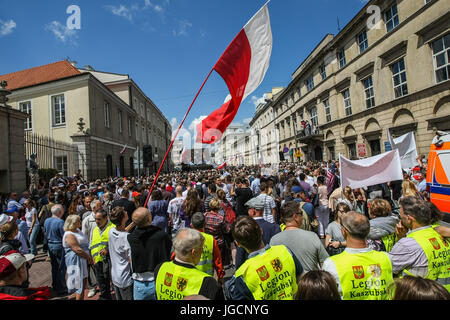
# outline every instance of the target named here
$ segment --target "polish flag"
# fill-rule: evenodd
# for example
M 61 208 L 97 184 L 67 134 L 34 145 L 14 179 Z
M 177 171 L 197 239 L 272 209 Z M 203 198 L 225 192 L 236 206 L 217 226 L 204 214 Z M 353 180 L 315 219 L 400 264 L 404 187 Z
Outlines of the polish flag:
M 120 153 L 122 156 L 126 150 L 127 146 L 127 145 L 126 143 Z
M 196 142 L 200 143 L 209 144 L 217 142 L 221 137 L 223 133 L 233 120 L 237 112 L 242 101 L 252 93 L 262 82 L 269 66 L 272 48 L 272 35 L 268 8 L 266 3 L 243 28 L 234 39 L 214 66 L 213 70 L 220 74 L 226 83 L 230 93 L 231 98 L 227 100 L 221 107 L 213 112 L 205 119 L 197 125 L 197 133 Z
M 224 163 L 220 166 L 218 168 L 219 170 L 222 169 L 227 166 L 227 163 L 226 162 Z

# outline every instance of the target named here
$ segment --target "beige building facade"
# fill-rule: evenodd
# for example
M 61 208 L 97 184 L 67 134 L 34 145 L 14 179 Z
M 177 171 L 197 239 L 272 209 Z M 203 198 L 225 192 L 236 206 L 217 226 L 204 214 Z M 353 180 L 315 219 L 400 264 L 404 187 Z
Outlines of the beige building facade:
M 170 123 L 159 109 L 154 103 L 127 74 L 117 74 L 108 72 L 96 71 L 91 67 L 87 69 L 78 69 L 82 72 L 89 72 L 97 78 L 136 112 L 134 124 L 136 135 L 136 149 L 134 153 L 134 164 L 138 174 L 142 174 L 155 173 L 159 167 L 167 149 L 171 143 L 172 129 Z M 173 161 L 170 153 L 168 158 L 164 164 L 163 171 L 170 171 L 173 167 Z M 146 149 L 149 154 L 149 161 L 144 161 L 144 153 Z
M 58 62 L 1 76 L 0 79 L 8 79 L 8 88 L 12 93 L 9 97 L 9 105 L 29 115 L 27 119 L 23 122 L 26 136 L 34 135 L 32 141 L 39 141 L 39 137 L 45 137 L 50 143 L 48 152 L 51 160 L 45 162 L 46 168 L 54 168 L 66 175 L 73 175 L 80 168 L 85 178 L 92 179 L 119 175 L 127 176 L 145 173 L 143 148 L 151 145 L 150 157 L 147 166 L 152 172 L 157 169 L 170 142 L 171 126 L 161 112 L 128 75 L 120 75 L 95 71 L 91 68 L 87 69 L 77 69 L 70 61 L 63 60 Z M 74 147 L 74 152 L 63 150 L 54 146 L 58 143 L 66 143 Z M 171 163 L 170 156 L 164 169 L 169 170 Z M 37 164 L 43 155 L 38 154 Z
M 300 160 L 337 160 L 339 154 L 352 159 L 372 156 L 389 150 L 387 134 L 389 129 L 393 138 L 413 130 L 419 154 L 427 155 L 435 130 L 450 130 L 450 5 L 448 1 L 401 0 L 393 1 L 383 1 L 371 0 L 336 36 L 327 34 L 293 74 L 291 83 L 272 101 L 267 102 L 267 109 L 273 108 L 275 127 L 279 134 L 279 148 L 290 146 L 301 151 Z M 257 112 L 252 122 L 257 123 L 266 116 Z M 301 122 L 307 125 L 306 131 Z

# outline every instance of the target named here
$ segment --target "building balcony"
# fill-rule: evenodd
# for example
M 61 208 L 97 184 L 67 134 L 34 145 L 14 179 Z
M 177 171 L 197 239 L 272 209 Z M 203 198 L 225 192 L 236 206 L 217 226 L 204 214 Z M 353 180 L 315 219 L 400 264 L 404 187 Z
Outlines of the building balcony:
M 316 141 L 321 142 L 324 140 L 324 135 L 318 127 L 314 128 L 310 128 L 312 129 L 307 128 L 302 130 L 297 131 L 297 133 L 296 137 L 297 141 L 303 143 L 307 143 Z

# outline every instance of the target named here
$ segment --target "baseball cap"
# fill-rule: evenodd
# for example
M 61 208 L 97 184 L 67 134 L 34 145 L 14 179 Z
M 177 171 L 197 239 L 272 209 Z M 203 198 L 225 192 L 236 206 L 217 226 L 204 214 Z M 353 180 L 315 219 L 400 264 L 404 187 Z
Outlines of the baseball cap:
M 24 255 L 19 252 L 15 250 L 11 250 L 0 256 L 0 277 L 5 277 L 10 275 L 21 268 L 23 264 L 33 259 L 35 255 L 29 254 Z
M 297 193 L 304 191 L 302 187 L 298 186 L 294 186 L 291 188 L 291 192 L 296 194 Z
M 263 210 L 264 208 L 264 202 L 261 198 L 255 197 L 246 202 L 245 205 L 246 207 L 253 208 L 257 210 Z
M 13 220 L 13 217 L 5 214 L 1 214 L 0 217 L 0 226 L 1 226 L 8 222 Z

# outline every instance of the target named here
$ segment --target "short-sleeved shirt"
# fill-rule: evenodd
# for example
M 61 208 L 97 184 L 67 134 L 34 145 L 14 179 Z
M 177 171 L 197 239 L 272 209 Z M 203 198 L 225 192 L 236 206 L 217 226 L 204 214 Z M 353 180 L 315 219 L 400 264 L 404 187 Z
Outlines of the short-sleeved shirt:
M 44 228 L 47 239 L 50 245 L 51 244 L 61 244 L 62 247 L 62 240 L 65 232 L 63 228 L 64 224 L 64 222 L 61 218 L 51 217 L 46 220 L 44 224 Z
M 343 237 L 341 229 L 341 225 L 333 221 L 328 226 L 325 233 L 330 235 L 332 240 L 335 241 L 341 241 L 341 242 L 345 241 L 344 237 Z
M 132 277 L 131 262 L 131 251 L 129 243 L 127 239 L 128 232 L 119 231 L 114 227 L 109 230 L 108 249 L 111 261 L 111 279 L 114 285 L 120 288 L 125 288 L 131 286 L 133 282 Z
M 182 228 L 183 226 L 183 222 L 179 214 L 180 207 L 183 202 L 183 197 L 176 197 L 170 201 L 167 212 L 172 216 L 173 226 L 173 230 L 178 230 Z
M 270 241 L 270 246 L 280 245 L 284 245 L 289 248 L 291 252 L 295 255 L 300 262 L 305 272 L 313 270 L 319 270 L 320 268 L 319 263 L 323 263 L 329 256 L 316 233 L 300 229 L 295 229 L 291 230 L 286 230 L 273 236 Z
M 277 207 L 276 206 L 274 199 L 270 196 L 265 194 L 261 194 L 257 196 L 264 202 L 264 213 L 263 218 L 267 221 L 273 223 L 275 222 L 274 219 L 272 212 L 272 209 Z

